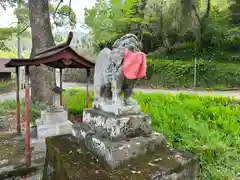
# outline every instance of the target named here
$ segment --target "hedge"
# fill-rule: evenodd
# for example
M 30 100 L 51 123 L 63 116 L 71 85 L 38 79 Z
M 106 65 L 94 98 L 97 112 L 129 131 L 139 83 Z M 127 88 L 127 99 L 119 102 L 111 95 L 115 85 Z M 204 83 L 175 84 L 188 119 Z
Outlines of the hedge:
M 14 91 L 14 90 L 16 86 L 14 85 L 16 85 L 14 81 L 6 81 L 8 82 L 2 81 L 4 82 L 0 82 L 0 95 L 2 93 L 6 93 Z
M 193 88 L 194 74 L 194 60 L 187 60 L 189 61 L 181 60 L 170 60 L 152 59 L 148 58 L 147 68 L 148 80 L 142 80 L 138 82 L 138 86 L 145 86 L 149 87 L 149 83 L 150 84 L 155 87 L 162 88 Z M 206 89 L 224 90 L 232 88 L 240 88 L 240 63 L 226 63 L 215 61 L 197 60 L 197 68 L 196 87 L 200 89 Z M 73 82 L 86 83 L 86 74 L 85 70 L 75 70 L 70 73 L 66 72 L 64 73 L 65 81 Z M 93 78 L 91 78 L 91 83 L 93 83 Z M 91 75 L 93 77 L 93 71 Z
M 143 112 L 147 113 L 152 115 L 152 123 L 153 129 L 166 135 L 167 135 L 169 141 L 172 146 L 192 152 L 198 155 L 200 159 L 199 165 L 200 163 L 201 170 L 199 179 L 235 179 L 236 174 L 240 172 L 240 157 L 239 155 L 240 141 L 239 137 L 240 133 L 240 102 L 228 98 L 218 97 L 203 97 L 195 95 L 183 95 L 185 94 L 170 95 L 157 93 L 153 94 L 138 93 L 133 96 L 140 104 Z M 68 89 L 64 94 L 65 107 L 67 108 L 70 114 L 80 115 L 83 111 L 86 99 L 84 90 L 75 89 Z M 91 101 L 93 96 L 91 92 Z
M 153 86 L 159 87 L 174 88 L 193 88 L 194 74 L 194 60 L 190 61 L 185 61 L 175 60 L 177 61 L 169 60 L 158 60 L 148 59 L 148 78 Z M 197 61 L 196 76 L 196 87 L 205 88 L 215 89 L 236 88 L 240 87 L 240 63 L 225 63 L 213 61 L 199 60 Z M 139 84 L 146 84 L 146 80 L 142 80 Z

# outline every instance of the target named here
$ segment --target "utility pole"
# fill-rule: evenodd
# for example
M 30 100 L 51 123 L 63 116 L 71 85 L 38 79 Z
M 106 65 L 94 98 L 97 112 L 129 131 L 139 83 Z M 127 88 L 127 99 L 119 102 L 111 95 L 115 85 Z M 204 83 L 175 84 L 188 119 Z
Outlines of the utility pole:
M 20 84 L 19 82 L 21 73 L 19 73 L 19 67 L 16 67 L 16 104 L 17 102 L 16 111 L 17 128 L 17 132 L 20 134 L 21 134 L 21 130 L 20 113 L 20 101 L 19 92 Z M 19 35 L 20 29 L 20 21 L 18 17 L 18 22 L 17 27 L 18 31 L 17 42 L 17 53 L 18 59 L 21 58 L 21 49 L 20 34 Z M 21 0 L 18 0 L 18 11 L 21 7 Z
M 20 32 L 21 32 L 22 25 L 19 18 L 16 19 L 18 19 L 17 22 L 18 35 L 17 38 L 17 57 L 18 59 L 22 58 L 21 53 L 22 49 L 21 44 L 21 36 Z M 21 89 L 23 88 L 23 84 L 22 84 L 24 80 L 24 73 L 23 68 L 25 67 L 20 67 L 19 70 L 19 76 L 20 88 Z M 19 11 L 22 7 L 22 2 L 23 4 L 22 0 L 17 0 L 17 8 Z
M 21 30 L 21 23 L 18 17 L 17 27 L 18 31 L 17 42 L 17 56 L 19 60 L 21 57 L 21 35 L 19 34 Z M 21 9 L 22 1 L 23 0 L 18 0 L 17 4 L 17 8 L 18 10 Z

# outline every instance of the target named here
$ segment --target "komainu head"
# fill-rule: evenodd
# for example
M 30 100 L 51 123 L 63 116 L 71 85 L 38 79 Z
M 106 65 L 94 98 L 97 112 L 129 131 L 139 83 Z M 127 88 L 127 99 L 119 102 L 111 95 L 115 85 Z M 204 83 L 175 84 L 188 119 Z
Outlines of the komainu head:
M 128 50 L 135 51 L 140 51 L 142 48 L 142 44 L 139 40 L 137 36 L 133 34 L 127 34 L 123 36 L 119 39 L 115 41 L 113 45 L 113 49 L 116 48 L 127 48 Z

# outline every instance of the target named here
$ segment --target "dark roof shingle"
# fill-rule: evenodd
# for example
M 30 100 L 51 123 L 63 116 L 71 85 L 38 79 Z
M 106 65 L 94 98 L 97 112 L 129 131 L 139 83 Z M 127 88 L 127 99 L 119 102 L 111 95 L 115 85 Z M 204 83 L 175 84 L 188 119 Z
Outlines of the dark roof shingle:
M 51 67 L 56 68 L 92 68 L 96 65 L 95 64 L 92 59 L 86 57 L 81 54 L 77 53 L 74 49 L 72 49 L 70 45 L 73 35 L 71 31 L 66 42 L 49 48 L 41 52 L 37 53 L 35 57 L 26 59 L 11 59 L 7 64 L 6 62 L 5 67 L 28 66 L 26 65 L 37 65 L 44 64 Z M 68 65 L 63 62 L 64 59 L 68 59 L 72 61 L 72 63 Z

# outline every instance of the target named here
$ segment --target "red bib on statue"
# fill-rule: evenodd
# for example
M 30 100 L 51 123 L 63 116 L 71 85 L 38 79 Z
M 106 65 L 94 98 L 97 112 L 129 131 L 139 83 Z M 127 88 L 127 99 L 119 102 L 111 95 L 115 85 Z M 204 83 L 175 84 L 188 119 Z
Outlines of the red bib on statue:
M 142 78 L 146 76 L 146 57 L 144 53 L 142 52 L 133 52 L 126 49 L 124 51 L 123 69 L 123 74 L 125 78 L 130 79 L 137 79 Z

